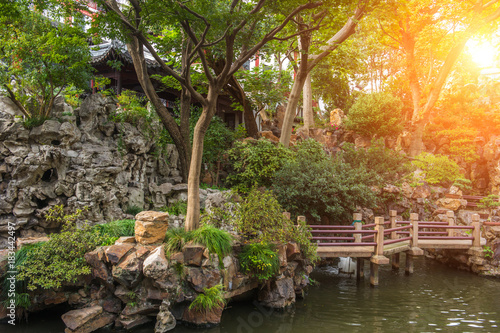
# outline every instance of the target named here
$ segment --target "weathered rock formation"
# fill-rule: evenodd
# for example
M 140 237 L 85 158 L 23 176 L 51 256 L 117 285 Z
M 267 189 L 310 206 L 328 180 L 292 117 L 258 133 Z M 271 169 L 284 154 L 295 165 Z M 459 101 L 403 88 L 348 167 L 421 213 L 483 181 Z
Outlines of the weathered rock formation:
M 177 200 L 186 200 L 187 185 L 181 183 L 177 151 L 173 145 L 167 145 L 161 152 L 155 141 L 155 136 L 144 132 L 141 126 L 127 123 L 117 123 L 111 120 L 111 115 L 116 109 L 116 100 L 96 94 L 85 99 L 80 108 L 73 110 L 59 98 L 51 119 L 30 130 L 26 129 L 15 115 L 15 111 L 6 99 L 2 99 L 0 114 L 0 249 L 6 247 L 8 223 L 15 225 L 18 237 L 42 236 L 49 232 L 56 231 L 60 226 L 43 218 L 46 211 L 54 205 L 63 204 L 69 213 L 79 208 L 89 207 L 82 218 L 96 224 L 132 216 L 125 214 L 130 207 L 138 207 L 142 209 L 157 209 Z M 202 207 L 210 190 L 201 190 Z

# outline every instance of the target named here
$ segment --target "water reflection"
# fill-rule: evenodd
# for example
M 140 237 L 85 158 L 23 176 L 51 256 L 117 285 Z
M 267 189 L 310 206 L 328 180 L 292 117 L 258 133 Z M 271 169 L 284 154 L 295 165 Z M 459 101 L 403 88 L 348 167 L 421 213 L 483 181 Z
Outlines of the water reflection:
M 195 329 L 179 326 L 171 332 L 178 333 L 283 333 L 370 332 L 486 332 L 498 331 L 498 312 L 500 312 L 500 280 L 480 278 L 470 273 L 448 268 L 431 260 L 420 258 L 415 261 L 415 273 L 410 276 L 404 276 L 404 269 L 395 272 L 387 265 L 380 271 L 380 285 L 376 288 L 372 288 L 367 277 L 358 284 L 354 278 L 338 274 L 338 268 L 327 267 L 319 269 L 311 276 L 320 283 L 319 287 L 311 288 L 305 300 L 301 300 L 292 308 L 282 311 L 278 311 L 262 308 L 257 304 L 245 303 L 233 304 L 224 312 L 221 326 L 211 329 Z M 4 326 L 0 326 L 1 333 L 42 333 L 63 332 L 60 326 L 52 328 L 47 323 L 41 324 L 31 321 L 29 326 L 24 330 L 4 330 Z M 153 333 L 153 324 L 134 331 L 134 333 Z M 367 264 L 365 272 L 370 271 Z

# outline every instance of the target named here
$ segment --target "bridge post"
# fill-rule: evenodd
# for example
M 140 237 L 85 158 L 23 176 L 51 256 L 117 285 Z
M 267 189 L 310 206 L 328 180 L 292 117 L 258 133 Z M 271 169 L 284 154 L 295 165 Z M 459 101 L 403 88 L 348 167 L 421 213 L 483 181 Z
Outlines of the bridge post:
M 392 269 L 396 270 L 399 269 L 400 265 L 400 255 L 401 254 L 397 253 L 392 255 Z M 396 210 L 390 210 L 389 214 L 390 216 L 391 228 L 396 228 L 397 226 L 396 220 L 397 212 Z M 395 239 L 397 238 L 397 234 L 395 231 L 391 232 L 391 239 Z
M 478 214 L 473 214 L 472 217 L 472 226 L 474 227 L 473 231 L 473 235 L 474 239 L 473 238 L 472 246 L 475 248 L 480 248 L 481 246 L 480 242 L 481 232 L 482 222 L 481 222 Z
M 375 230 L 378 232 L 375 236 L 376 245 L 374 254 L 370 260 L 370 282 L 372 286 L 377 286 L 379 282 L 379 265 L 385 264 L 389 264 L 389 259 L 383 255 L 384 249 L 384 217 L 375 217 Z
M 297 219 L 298 224 L 300 224 L 300 222 L 306 222 L 306 217 L 304 216 L 298 216 Z
M 451 211 L 447 211 L 446 215 L 447 217 L 447 221 L 449 226 L 453 226 L 455 225 L 454 212 L 450 210 Z M 455 229 L 448 229 L 448 237 L 454 237 L 455 233 Z
M 354 213 L 353 215 L 353 219 L 354 223 L 355 231 L 359 231 L 362 230 L 362 221 L 361 223 L 362 218 L 362 214 L 358 213 Z M 355 233 L 354 236 L 354 242 L 357 243 L 361 243 L 362 241 L 362 235 L 359 233 Z
M 411 226 L 412 224 L 411 231 L 411 250 L 406 252 L 405 273 L 407 275 L 412 274 L 414 270 L 413 261 L 413 255 L 414 249 L 418 247 L 418 214 L 414 213 L 410 213 Z
M 287 219 L 290 220 L 291 218 L 291 213 L 289 212 L 283 212 L 283 216 Z

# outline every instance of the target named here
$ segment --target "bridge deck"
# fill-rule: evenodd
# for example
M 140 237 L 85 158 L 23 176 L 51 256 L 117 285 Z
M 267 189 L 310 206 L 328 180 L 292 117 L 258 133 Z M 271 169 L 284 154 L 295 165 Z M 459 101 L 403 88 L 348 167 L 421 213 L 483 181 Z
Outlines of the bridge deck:
M 317 251 L 318 256 L 322 258 L 347 257 L 362 257 L 360 258 L 366 257 L 368 258 L 372 256 L 374 251 L 374 246 L 318 246 Z

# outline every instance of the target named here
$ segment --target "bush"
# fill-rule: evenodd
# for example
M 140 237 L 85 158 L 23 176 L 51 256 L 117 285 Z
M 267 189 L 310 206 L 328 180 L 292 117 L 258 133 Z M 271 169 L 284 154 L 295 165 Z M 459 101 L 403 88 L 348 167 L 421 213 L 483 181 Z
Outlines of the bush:
M 417 156 L 416 156 L 412 163 L 415 167 L 421 169 L 424 173 L 422 178 L 412 180 L 419 182 L 425 181 L 430 184 L 436 184 L 442 186 L 447 187 L 459 179 L 464 178 L 464 175 L 460 172 L 460 168 L 456 162 L 443 155 L 435 155 L 428 153 L 423 153 Z
M 224 308 L 225 304 L 226 304 L 226 300 L 223 295 L 223 285 L 217 285 L 210 288 L 205 288 L 202 294 L 197 295 L 197 296 L 189 306 L 189 310 L 193 310 L 201 313 L 205 313 L 213 310 L 219 308 Z
M 286 242 L 291 230 L 288 230 L 289 224 L 283 214 L 283 209 L 270 190 L 262 192 L 254 188 L 248 194 L 239 207 L 235 223 L 240 234 L 247 239 L 269 242 Z
M 318 223 L 322 217 L 326 217 L 333 223 L 350 223 L 353 213 L 357 206 L 370 207 L 375 206 L 376 198 L 374 192 L 370 189 L 371 181 L 369 172 L 362 166 L 354 166 L 343 162 L 341 156 L 334 159 L 328 156 L 317 148 L 311 148 L 315 145 L 322 147 L 319 143 L 310 142 L 303 149 L 299 148 L 296 159 L 288 161 L 276 174 L 274 178 L 273 190 L 280 204 L 294 216 L 305 215 Z
M 347 119 L 345 125 L 348 130 L 352 130 L 363 135 L 372 136 L 376 134 L 379 136 L 396 135 L 400 133 L 403 129 L 402 125 L 403 121 L 402 113 L 403 105 L 399 99 L 387 93 L 371 93 L 360 96 L 349 110 Z
M 275 276 L 279 271 L 279 259 L 277 254 L 271 245 L 265 242 L 258 242 L 260 243 L 247 244 L 243 249 L 239 256 L 240 264 L 242 272 L 248 273 L 252 276 L 260 280 L 267 280 Z
M 295 242 L 300 244 L 303 255 L 308 259 L 314 262 L 317 258 L 316 249 L 316 244 L 310 242 L 311 236 L 310 228 L 305 221 L 300 221 L 296 224 L 291 220 L 284 217 L 283 213 L 283 209 L 271 191 L 266 191 L 262 192 L 256 189 L 252 189 L 248 195 L 241 203 L 236 213 L 236 219 L 234 222 L 240 234 L 251 241 L 261 241 L 265 243 L 280 243 Z
M 383 186 L 388 183 L 394 183 L 398 181 L 407 174 L 411 172 L 411 167 L 409 166 L 407 157 L 393 150 L 386 148 L 382 140 L 373 141 L 370 147 L 366 149 L 356 149 L 353 143 L 347 143 L 342 146 L 342 150 L 341 157 L 342 161 L 346 163 L 353 168 L 364 168 L 369 174 L 368 179 L 372 185 L 379 186 Z
M 86 225 L 81 229 L 76 229 L 76 227 L 68 227 L 58 234 L 52 234 L 49 241 L 29 252 L 25 260 L 19 269 L 19 273 L 18 278 L 26 282 L 28 290 L 34 290 L 38 288 L 48 289 L 55 288 L 59 288 L 65 283 L 75 283 L 81 275 L 85 275 L 90 274 L 91 270 L 84 259 L 84 254 L 91 251 L 104 242 L 104 237 L 98 233 L 94 232 L 90 226 Z
M 264 186 L 269 187 L 272 183 L 272 179 L 276 171 L 280 169 L 286 160 L 292 157 L 292 152 L 280 144 L 276 145 L 267 140 L 259 140 L 257 141 L 236 141 L 232 149 L 228 150 L 229 161 L 234 171 L 227 177 L 227 182 L 237 190 L 245 193 L 255 186 Z
M 143 211 L 143 209 L 142 208 L 138 206 L 132 205 L 127 207 L 125 213 L 127 214 L 134 215 L 134 216 Z

